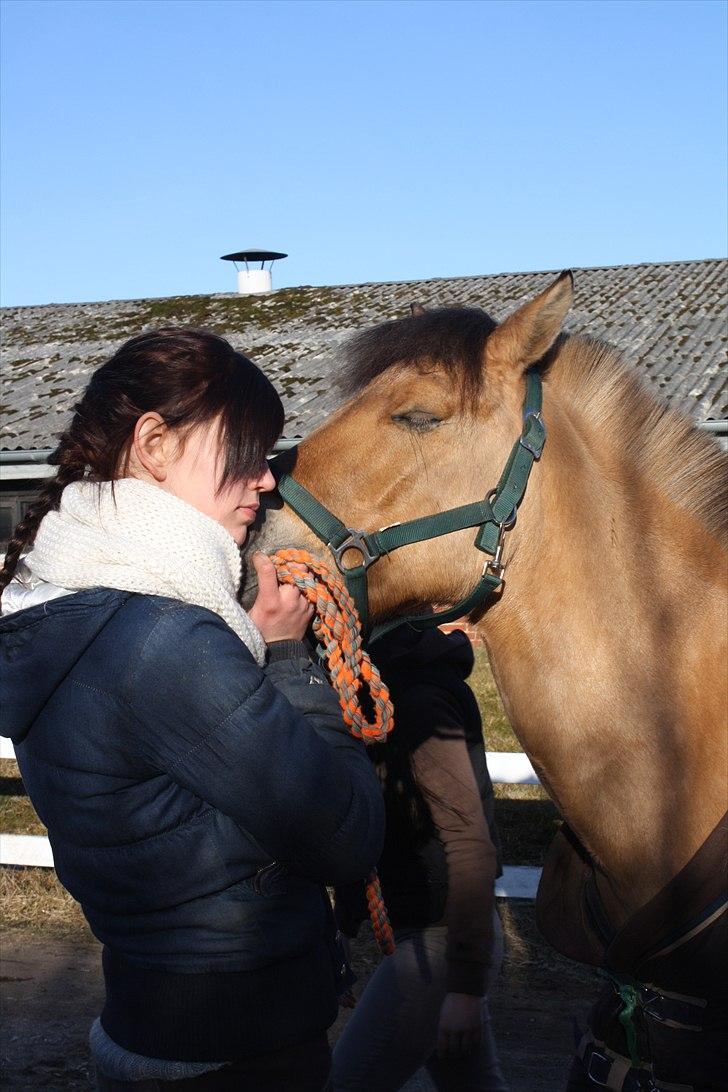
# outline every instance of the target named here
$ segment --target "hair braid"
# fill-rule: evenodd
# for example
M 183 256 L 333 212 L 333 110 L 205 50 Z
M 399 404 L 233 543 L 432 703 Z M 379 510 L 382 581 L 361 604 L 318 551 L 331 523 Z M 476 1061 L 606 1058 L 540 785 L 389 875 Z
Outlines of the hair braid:
M 42 519 L 49 511 L 58 509 L 62 493 L 67 485 L 83 478 L 86 470 L 86 461 L 80 451 L 71 427 L 61 438 L 58 446 L 49 458 L 49 463 L 59 466 L 56 475 L 43 486 L 36 501 L 31 505 L 22 521 L 18 524 L 8 545 L 0 575 L 0 596 L 11 580 L 16 570 L 19 559 L 26 546 L 31 545 Z

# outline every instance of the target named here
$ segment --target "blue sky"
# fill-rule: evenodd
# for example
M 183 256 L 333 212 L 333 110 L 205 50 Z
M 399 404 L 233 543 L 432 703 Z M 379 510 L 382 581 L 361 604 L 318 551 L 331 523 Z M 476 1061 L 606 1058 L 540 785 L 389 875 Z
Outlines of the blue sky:
M 721 256 L 726 251 L 726 5 L 720 0 L 601 0 L 597 2 L 414 0 L 267 0 L 260 2 L 202 0 L 4 0 L 3 7 L 2 300 L 7 305 L 234 291 L 234 272 L 218 255 L 247 246 L 278 248 L 291 256 L 274 269 L 275 286 L 394 280 Z

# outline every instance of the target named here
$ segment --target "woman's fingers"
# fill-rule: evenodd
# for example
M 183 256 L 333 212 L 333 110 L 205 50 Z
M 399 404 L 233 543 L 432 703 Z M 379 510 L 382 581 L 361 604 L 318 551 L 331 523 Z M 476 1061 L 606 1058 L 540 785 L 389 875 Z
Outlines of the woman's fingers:
M 437 1051 L 439 1057 L 453 1059 L 463 1057 L 472 1052 L 479 1044 L 480 1036 L 472 1033 L 450 1030 L 441 1032 L 438 1038 Z
M 275 567 L 269 556 L 259 551 L 253 554 L 252 561 L 257 574 L 258 584 L 258 598 L 267 601 L 278 594 L 279 586 Z
M 440 1015 L 438 1030 L 437 1053 L 441 1058 L 450 1058 L 461 1057 L 475 1048 L 481 1040 L 482 1028 L 481 998 L 474 996 L 457 993 L 449 993 L 444 1000 Z
M 480 1044 L 482 1037 L 482 1028 L 479 1024 L 477 1027 L 471 1028 L 464 1032 L 461 1038 L 460 1049 L 463 1056 L 474 1051 Z
M 252 560 L 258 579 L 258 594 L 255 602 L 249 613 L 267 642 L 290 639 L 299 639 L 303 637 L 313 614 L 313 607 L 303 595 L 292 585 L 279 585 L 275 566 L 268 556 L 259 552 L 254 554 Z

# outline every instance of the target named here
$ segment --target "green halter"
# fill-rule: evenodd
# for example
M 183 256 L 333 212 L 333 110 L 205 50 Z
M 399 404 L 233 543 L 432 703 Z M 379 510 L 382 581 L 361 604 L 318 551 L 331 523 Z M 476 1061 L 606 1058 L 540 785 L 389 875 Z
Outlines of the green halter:
M 502 584 L 503 566 L 501 560 L 505 534 L 516 522 L 517 508 L 524 496 L 533 462 L 541 457 L 547 431 L 541 418 L 542 396 L 541 378 L 537 372 L 529 371 L 526 375 L 526 393 L 523 410 L 523 428 L 520 436 L 514 445 L 497 485 L 485 499 L 432 515 L 389 526 L 375 532 L 366 532 L 349 528 L 288 474 L 282 474 L 278 481 L 278 491 L 287 504 L 330 550 L 357 607 L 364 636 L 371 641 L 403 623 L 422 629 L 461 618 L 482 605 Z M 370 633 L 368 617 L 367 569 L 380 558 L 403 546 L 431 539 L 469 527 L 478 526 L 474 545 L 489 556 L 478 583 L 469 596 L 447 610 L 432 614 L 407 616 L 378 625 Z M 359 565 L 350 568 L 344 567 L 343 556 L 349 550 L 358 550 L 362 559 Z

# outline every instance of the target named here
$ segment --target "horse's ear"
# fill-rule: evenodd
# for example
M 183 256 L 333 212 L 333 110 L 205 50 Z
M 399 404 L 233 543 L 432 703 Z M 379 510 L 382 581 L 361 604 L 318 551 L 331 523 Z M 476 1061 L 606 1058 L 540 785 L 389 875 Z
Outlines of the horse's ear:
M 426 312 L 425 308 L 421 304 L 417 303 L 411 303 L 410 306 L 411 317 L 418 317 L 425 314 Z
M 486 345 L 487 362 L 511 369 L 524 370 L 542 358 L 554 342 L 559 333 L 563 321 L 571 306 L 573 299 L 573 274 L 566 270 L 545 290 L 505 319 L 489 336 Z

